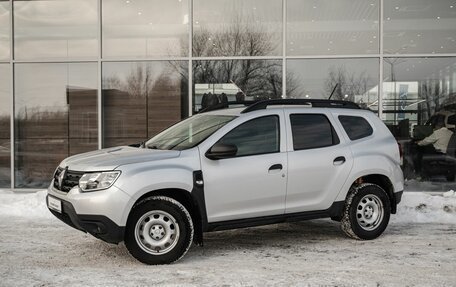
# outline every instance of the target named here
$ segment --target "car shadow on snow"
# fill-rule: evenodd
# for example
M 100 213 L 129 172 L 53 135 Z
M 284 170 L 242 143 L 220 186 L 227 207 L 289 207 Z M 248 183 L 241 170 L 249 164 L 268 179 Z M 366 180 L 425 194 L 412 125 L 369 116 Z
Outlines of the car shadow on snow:
M 260 256 L 267 257 L 273 256 L 269 251 L 276 249 L 283 253 L 294 253 L 301 250 L 310 250 L 315 249 L 315 246 L 324 243 L 331 245 L 336 241 L 345 240 L 353 240 L 346 237 L 340 229 L 339 223 L 328 220 L 313 220 L 300 222 L 276 224 L 258 227 L 212 232 L 204 234 L 204 247 L 193 246 L 183 260 L 196 261 L 221 256 L 225 256 L 236 252 L 245 253 L 255 253 Z
M 286 252 L 294 252 L 299 249 L 312 249 L 312 246 L 326 242 L 331 245 L 334 241 L 349 239 L 341 232 L 338 222 L 334 222 L 330 220 L 315 220 L 299 222 L 268 225 L 265 226 L 204 233 L 204 247 L 192 245 L 189 251 L 180 262 L 193 262 L 203 260 L 209 260 L 214 257 L 225 256 L 234 252 L 263 254 L 264 258 L 271 256 L 266 250 L 277 249 Z M 89 256 L 88 260 L 100 260 L 100 257 L 105 257 L 105 260 L 123 260 L 122 264 L 143 265 L 131 256 L 123 243 L 116 245 L 104 243 L 94 238 L 90 243 L 86 242 L 84 250 L 93 250 L 92 254 L 80 254 L 83 256 Z

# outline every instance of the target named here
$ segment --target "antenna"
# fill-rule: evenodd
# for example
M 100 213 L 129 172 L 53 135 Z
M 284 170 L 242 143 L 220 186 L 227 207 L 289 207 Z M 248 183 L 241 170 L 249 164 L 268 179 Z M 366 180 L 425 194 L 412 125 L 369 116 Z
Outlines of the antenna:
M 339 84 L 340 83 L 336 83 L 328 99 L 329 100 L 330 100 L 334 93 L 336 89 Z

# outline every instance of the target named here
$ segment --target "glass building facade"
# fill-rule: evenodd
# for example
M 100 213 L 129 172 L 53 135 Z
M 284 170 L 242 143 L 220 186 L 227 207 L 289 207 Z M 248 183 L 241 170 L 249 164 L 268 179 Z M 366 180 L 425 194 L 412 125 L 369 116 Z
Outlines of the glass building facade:
M 409 189 L 443 190 L 455 185 L 454 148 L 448 148 L 448 155 L 427 160 L 424 155 L 421 171 L 416 168 L 416 142 L 431 133 L 430 124 L 441 118 L 451 130 L 456 125 L 456 2 L 452 0 L 148 0 L 0 0 L 0 187 L 17 189 L 42 188 L 49 184 L 53 171 L 62 159 L 71 155 L 100 148 L 136 143 L 151 137 L 166 127 L 206 107 L 211 100 L 223 95 L 229 100 L 256 100 L 270 98 L 329 98 L 353 101 L 376 112 L 388 126 L 400 143 L 403 151 L 403 166 Z

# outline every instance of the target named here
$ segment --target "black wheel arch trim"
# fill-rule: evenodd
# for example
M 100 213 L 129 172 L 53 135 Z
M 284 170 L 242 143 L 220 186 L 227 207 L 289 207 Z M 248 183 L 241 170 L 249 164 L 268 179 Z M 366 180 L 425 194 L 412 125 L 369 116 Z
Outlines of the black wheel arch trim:
M 193 200 L 193 204 L 197 210 L 197 216 L 200 218 L 195 218 L 199 224 L 194 224 L 194 242 L 199 245 L 203 246 L 203 232 L 207 231 L 208 227 L 208 223 L 206 207 L 204 191 L 204 180 L 202 171 L 198 170 L 193 172 L 193 188 L 191 194 Z

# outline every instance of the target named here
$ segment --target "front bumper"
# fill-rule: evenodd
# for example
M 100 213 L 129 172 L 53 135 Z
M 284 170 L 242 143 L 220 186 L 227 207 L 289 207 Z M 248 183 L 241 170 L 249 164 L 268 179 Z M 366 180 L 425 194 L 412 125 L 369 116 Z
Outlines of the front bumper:
M 49 209 L 52 214 L 65 223 L 74 228 L 90 234 L 106 242 L 116 244 L 123 241 L 125 228 L 119 226 L 107 217 L 102 215 L 87 215 L 77 214 L 73 206 L 70 202 L 58 198 L 61 202 L 62 213 Z M 48 199 L 50 195 L 47 195 L 46 201 L 48 204 Z

